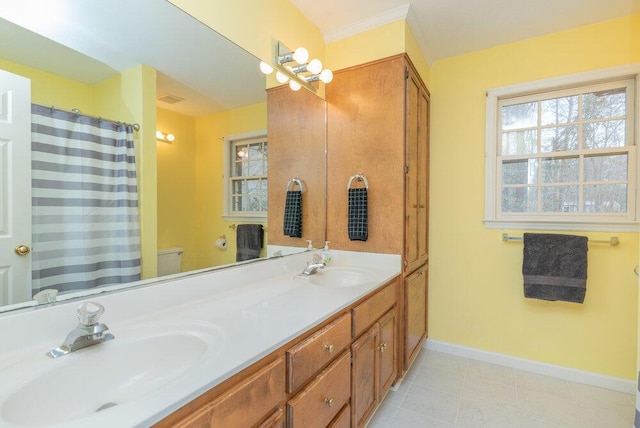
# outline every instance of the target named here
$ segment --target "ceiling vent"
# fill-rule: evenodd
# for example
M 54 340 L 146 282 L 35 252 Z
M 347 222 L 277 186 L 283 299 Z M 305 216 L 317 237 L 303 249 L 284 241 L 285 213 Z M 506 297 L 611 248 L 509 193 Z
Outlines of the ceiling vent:
M 173 95 L 167 94 L 157 98 L 157 100 L 166 103 L 170 104 L 174 104 L 185 100 L 186 99 L 181 97 Z

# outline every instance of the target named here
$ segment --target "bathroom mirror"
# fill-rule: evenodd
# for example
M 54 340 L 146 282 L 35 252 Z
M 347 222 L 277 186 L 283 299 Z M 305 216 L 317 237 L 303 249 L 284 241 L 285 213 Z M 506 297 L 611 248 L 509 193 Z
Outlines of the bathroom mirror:
M 236 111 L 265 103 L 256 110 L 262 109 L 266 125 L 266 103 L 265 78 L 258 70 L 259 60 L 175 6 L 163 0 L 111 0 L 107 2 L 88 2 L 80 0 L 42 1 L 42 10 L 31 11 L 25 15 L 27 7 L 18 4 L 4 7 L 0 12 L 0 57 L 0 68 L 20 75 L 26 66 L 32 73 L 42 71 L 90 85 L 110 78 L 138 64 L 144 64 L 157 71 L 157 97 L 176 96 L 187 101 L 173 104 L 157 100 L 158 125 L 173 113 L 179 115 L 168 122 L 177 123 L 181 120 L 195 123 L 212 115 Z M 214 251 L 216 238 L 224 234 L 234 243 L 236 231 L 230 227 L 238 223 L 259 221 L 237 219 L 227 221 L 216 218 L 216 226 L 209 231 L 210 250 Z M 163 241 L 159 232 L 156 248 L 183 247 L 185 251 L 197 251 L 196 247 L 188 249 L 180 239 Z M 176 139 L 172 145 L 154 141 L 158 151 L 174 148 L 181 144 L 179 132 L 175 130 Z M 206 266 L 187 264 L 186 270 L 207 268 L 216 264 L 229 265 L 229 257 L 218 264 L 214 257 L 209 257 L 211 263 Z M 207 137 L 209 145 L 220 147 L 226 135 L 214 133 Z M 5 308 L 13 309 L 33 305 L 33 301 L 13 302 L 5 298 Z M 325 225 L 325 210 L 318 210 L 312 219 L 314 226 Z M 43 94 L 56 91 L 34 82 L 31 90 Z M 306 241 L 288 241 L 287 246 L 306 249 Z M 118 37 L 106 38 L 100 32 L 117 29 Z M 66 110 L 80 106 L 53 102 L 50 103 Z M 199 43 L 189 43 L 180 50 L 178 41 L 191 40 L 195 37 Z M 223 174 L 223 165 L 212 164 L 209 169 Z M 131 286 L 153 283 L 153 278 L 126 285 Z M 82 295 L 105 290 L 98 288 L 78 293 Z M 321 144 L 324 153 L 324 134 L 313 144 Z M 116 116 L 105 112 L 109 119 L 122 120 Z M 222 189 L 216 188 L 211 194 L 222 195 Z M 219 216 L 217 210 L 202 215 Z M 268 243 L 269 228 L 267 224 L 265 248 Z M 158 176 L 158 186 L 164 185 L 162 178 Z M 202 230 L 195 230 L 192 235 L 202 234 Z M 322 242 L 324 234 L 314 241 Z M 32 25 L 41 28 L 36 33 Z M 222 201 L 209 201 L 216 205 Z M 159 201 L 162 189 L 158 189 Z M 162 132 L 173 132 L 169 128 Z

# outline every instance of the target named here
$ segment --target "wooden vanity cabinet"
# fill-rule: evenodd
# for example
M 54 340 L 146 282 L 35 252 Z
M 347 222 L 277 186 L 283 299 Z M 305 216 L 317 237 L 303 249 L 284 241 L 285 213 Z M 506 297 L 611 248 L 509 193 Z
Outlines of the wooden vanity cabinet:
M 334 80 L 325 88 L 327 105 L 327 203 L 330 208 L 327 215 L 327 238 L 335 249 L 398 254 L 402 254 L 404 285 L 401 291 L 398 313 L 400 358 L 398 370 L 401 377 L 408 371 L 426 337 L 426 332 L 415 342 L 415 324 L 426 325 L 427 311 L 416 311 L 416 307 L 426 308 L 426 294 L 418 295 L 407 280 L 415 272 L 426 267 L 428 262 L 429 202 L 429 158 L 430 94 L 407 55 L 401 54 L 334 72 Z M 348 216 L 348 200 L 344 183 L 355 173 L 363 173 L 368 179 L 369 233 L 367 241 L 349 241 L 347 232 Z M 411 301 L 411 307 L 405 307 L 408 299 L 423 298 L 420 302 Z M 421 321 L 414 320 L 418 314 L 424 316 Z
M 425 264 L 416 271 L 409 275 L 404 281 L 404 306 L 406 323 L 404 331 L 404 340 L 403 365 L 408 369 L 416 358 L 427 335 L 428 327 L 427 311 L 428 307 L 428 265 Z
M 208 393 L 158 423 L 156 427 L 281 427 L 284 423 L 282 405 L 285 399 L 284 388 L 284 377 L 285 369 L 284 358 L 281 357 L 251 375 L 241 378 L 239 383 L 223 391 L 215 393 L 215 389 L 211 391 L 215 397 L 209 400 Z M 198 405 L 204 401 L 204 405 Z
M 351 345 L 352 359 L 352 383 L 351 396 L 352 416 L 351 423 L 353 427 L 364 427 L 397 378 L 398 334 L 398 328 L 396 308 L 396 298 L 398 290 L 398 281 L 394 282 L 352 310 L 353 315 L 354 335 L 359 333 L 365 328 L 364 332 Z

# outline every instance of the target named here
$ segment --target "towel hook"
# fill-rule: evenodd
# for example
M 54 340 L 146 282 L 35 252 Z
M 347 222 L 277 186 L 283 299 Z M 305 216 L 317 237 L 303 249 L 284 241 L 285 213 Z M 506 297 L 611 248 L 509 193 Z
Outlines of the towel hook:
M 296 177 L 292 178 L 291 178 L 287 184 L 287 186 L 286 190 L 289 191 L 291 187 L 291 186 L 293 182 L 294 188 L 296 184 L 300 189 L 301 192 L 305 191 L 304 190 L 302 182 L 299 178 Z
M 363 181 L 364 183 L 365 188 L 368 189 L 368 182 L 365 175 L 361 173 L 359 173 L 351 176 L 348 181 L 347 188 L 348 189 L 350 189 L 352 183 L 354 179 L 358 182 Z

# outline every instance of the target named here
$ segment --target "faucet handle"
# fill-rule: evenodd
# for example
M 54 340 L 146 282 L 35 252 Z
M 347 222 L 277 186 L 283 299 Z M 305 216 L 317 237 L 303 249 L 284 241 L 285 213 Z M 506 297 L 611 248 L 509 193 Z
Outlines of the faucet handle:
M 317 253 L 313 253 L 313 263 L 316 264 L 323 262 L 323 258 Z
M 80 323 L 86 326 L 92 326 L 97 324 L 99 317 L 105 312 L 104 306 L 96 302 L 85 301 L 78 308 L 78 318 Z

